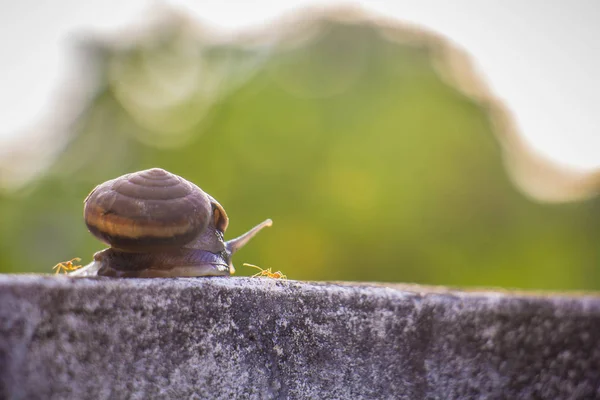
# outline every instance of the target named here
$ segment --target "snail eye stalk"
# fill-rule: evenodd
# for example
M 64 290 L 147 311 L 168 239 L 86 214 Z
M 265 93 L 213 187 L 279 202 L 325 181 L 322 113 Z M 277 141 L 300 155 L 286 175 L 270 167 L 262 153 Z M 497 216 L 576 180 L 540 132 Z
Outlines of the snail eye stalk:
M 248 243 L 251 239 L 259 233 L 263 228 L 272 226 L 272 219 L 267 219 L 250 230 L 244 234 L 234 239 L 230 240 L 226 242 L 226 248 L 230 255 L 233 254 Z

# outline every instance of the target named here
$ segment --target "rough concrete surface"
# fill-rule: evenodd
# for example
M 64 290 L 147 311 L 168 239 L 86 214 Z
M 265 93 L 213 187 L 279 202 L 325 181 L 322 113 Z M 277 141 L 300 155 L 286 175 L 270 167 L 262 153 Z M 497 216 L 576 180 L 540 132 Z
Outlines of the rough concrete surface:
M 532 296 L 487 292 L 453 292 L 413 286 L 325 283 L 308 283 L 245 278 L 115 279 L 0 275 L 0 399 L 140 399 L 165 398 L 254 399 L 600 399 L 600 298 L 591 296 Z

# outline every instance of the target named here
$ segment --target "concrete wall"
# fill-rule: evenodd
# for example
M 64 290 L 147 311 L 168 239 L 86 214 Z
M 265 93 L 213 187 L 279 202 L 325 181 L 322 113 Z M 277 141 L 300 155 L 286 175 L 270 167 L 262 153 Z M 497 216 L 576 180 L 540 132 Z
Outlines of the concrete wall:
M 214 398 L 287 399 L 583 399 L 600 398 L 600 297 L 541 297 L 495 293 L 448 292 L 441 289 L 413 286 L 293 282 L 245 278 L 199 278 L 130 280 L 0 275 L 0 399 L 87 399 Z

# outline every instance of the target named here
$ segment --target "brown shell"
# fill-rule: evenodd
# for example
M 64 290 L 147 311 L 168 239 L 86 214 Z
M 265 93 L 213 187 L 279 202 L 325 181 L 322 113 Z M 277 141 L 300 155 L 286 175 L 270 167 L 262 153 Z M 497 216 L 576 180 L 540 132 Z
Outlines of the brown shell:
M 190 242 L 209 226 L 213 217 L 216 226 L 227 228 L 227 217 L 222 207 L 213 199 L 194 184 L 178 176 L 158 168 L 128 174 L 106 182 L 96 187 L 84 201 L 84 218 L 90 232 L 98 238 L 112 247 L 124 251 L 139 252 L 163 251 L 167 249 L 180 247 Z

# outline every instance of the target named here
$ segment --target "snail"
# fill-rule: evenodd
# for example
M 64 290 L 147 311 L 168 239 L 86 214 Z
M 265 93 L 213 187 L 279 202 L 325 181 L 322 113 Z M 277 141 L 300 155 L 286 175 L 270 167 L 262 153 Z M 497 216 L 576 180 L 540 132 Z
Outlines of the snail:
M 155 168 L 124 175 L 96 186 L 84 201 L 84 218 L 89 232 L 111 247 L 94 254 L 94 261 L 84 268 L 71 273 L 71 275 L 87 276 L 92 275 L 118 277 L 222 276 L 231 274 L 235 271 L 231 261 L 232 254 L 242 247 L 264 227 L 271 226 L 272 222 L 269 218 L 236 239 L 225 241 L 223 237 L 228 225 L 228 218 L 224 209 L 217 201 L 194 184 L 176 175 L 159 168 Z

